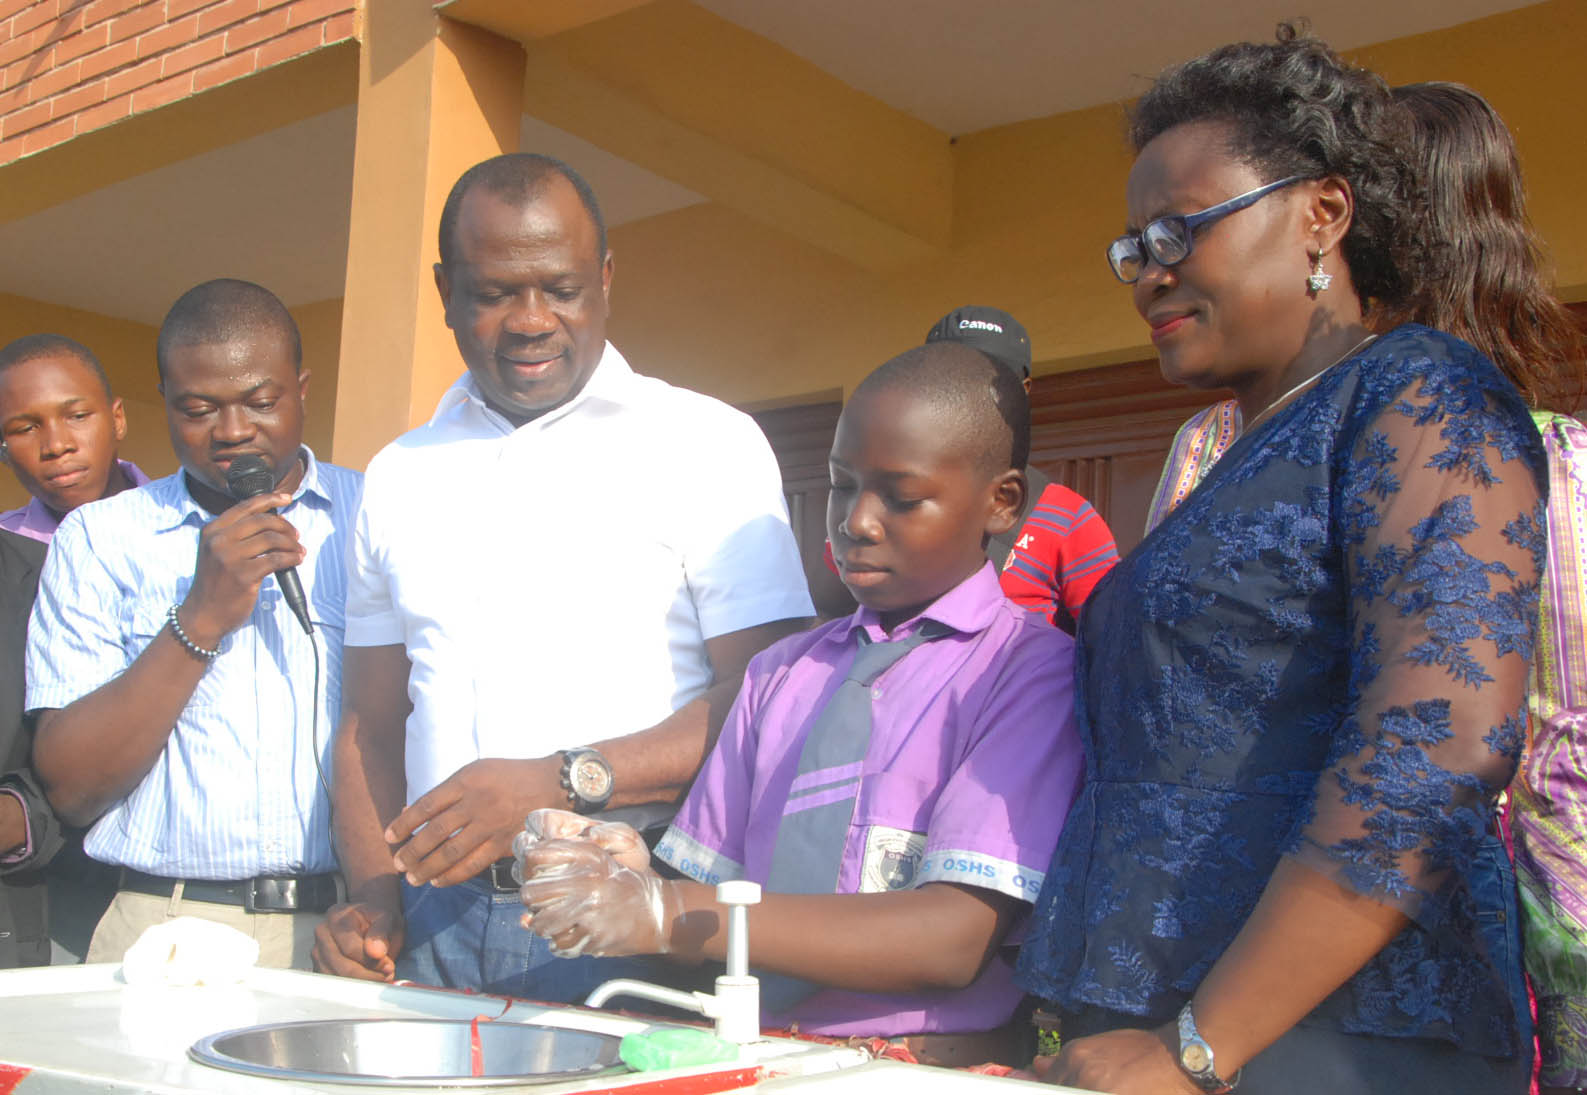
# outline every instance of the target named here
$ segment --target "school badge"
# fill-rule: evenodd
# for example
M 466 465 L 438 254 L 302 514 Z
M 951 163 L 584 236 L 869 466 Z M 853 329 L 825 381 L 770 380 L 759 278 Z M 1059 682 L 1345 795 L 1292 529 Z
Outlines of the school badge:
M 924 851 L 926 834 L 876 824 L 867 830 L 861 869 L 859 893 L 883 892 L 911 888 L 915 882 Z

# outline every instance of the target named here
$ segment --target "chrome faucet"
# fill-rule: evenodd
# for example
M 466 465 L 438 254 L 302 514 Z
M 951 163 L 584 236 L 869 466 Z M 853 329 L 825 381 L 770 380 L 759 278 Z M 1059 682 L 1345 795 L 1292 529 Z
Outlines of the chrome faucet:
M 759 981 L 749 973 L 747 907 L 761 901 L 761 886 L 741 879 L 719 883 L 716 893 L 717 902 L 728 907 L 728 928 L 725 972 L 715 980 L 715 994 L 679 991 L 633 979 L 616 979 L 603 983 L 587 997 L 586 1006 L 598 1009 L 614 996 L 629 995 L 693 1012 L 714 1020 L 716 1035 L 726 1041 L 742 1044 L 760 1040 Z

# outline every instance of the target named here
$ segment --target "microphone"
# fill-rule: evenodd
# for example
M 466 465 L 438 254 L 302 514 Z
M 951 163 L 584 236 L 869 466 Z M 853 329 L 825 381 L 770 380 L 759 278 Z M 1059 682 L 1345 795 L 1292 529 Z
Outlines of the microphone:
M 241 501 L 272 492 L 275 488 L 275 478 L 266 460 L 257 454 L 244 454 L 233 459 L 227 471 L 227 491 L 234 500 Z M 306 633 L 312 634 L 313 630 L 302 585 L 295 567 L 290 566 L 274 572 L 284 599 Z

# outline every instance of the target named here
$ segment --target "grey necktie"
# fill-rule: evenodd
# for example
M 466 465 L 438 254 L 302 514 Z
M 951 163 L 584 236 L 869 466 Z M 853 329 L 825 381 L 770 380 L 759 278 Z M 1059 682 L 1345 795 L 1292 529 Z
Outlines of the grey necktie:
M 912 635 L 892 642 L 872 642 L 864 631 L 859 631 L 860 646 L 845 678 L 816 717 L 806 737 L 775 842 L 766 887 L 769 892 L 799 894 L 835 893 L 872 733 L 873 684 L 883 673 L 921 643 L 951 633 L 948 627 L 928 620 Z M 762 974 L 762 1003 L 771 1011 L 784 1011 L 819 987 L 792 978 Z

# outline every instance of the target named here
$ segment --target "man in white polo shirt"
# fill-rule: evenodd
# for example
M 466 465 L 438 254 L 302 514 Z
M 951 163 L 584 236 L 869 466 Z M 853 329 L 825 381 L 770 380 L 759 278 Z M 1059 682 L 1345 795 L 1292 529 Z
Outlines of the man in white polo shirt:
M 351 549 L 343 721 L 335 748 L 336 829 L 350 897 L 319 928 L 315 959 L 327 971 L 375 979 L 391 977 L 556 1000 L 577 997 L 594 977 L 589 959 L 559 960 L 518 924 L 522 912 L 507 856 L 527 812 L 548 805 L 593 812 L 649 805 L 660 821 L 689 785 L 736 693 L 750 656 L 804 623 L 812 612 L 772 452 L 752 419 L 714 400 L 634 373 L 604 335 L 613 264 L 595 197 L 576 172 L 547 157 L 511 154 L 474 166 L 455 185 L 442 213 L 437 285 L 468 372 L 446 395 L 431 422 L 396 440 L 372 460 Z

